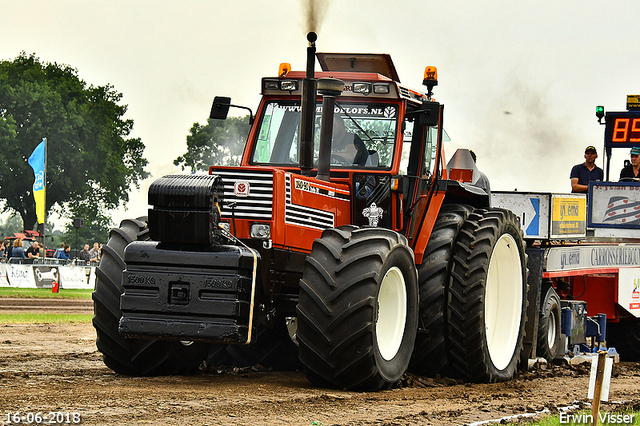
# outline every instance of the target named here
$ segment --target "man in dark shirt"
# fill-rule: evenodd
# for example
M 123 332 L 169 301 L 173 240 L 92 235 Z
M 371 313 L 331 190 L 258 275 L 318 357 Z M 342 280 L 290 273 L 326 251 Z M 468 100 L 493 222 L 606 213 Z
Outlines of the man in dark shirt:
M 83 249 L 79 254 L 80 259 L 86 262 L 89 262 L 91 258 L 88 244 L 85 244 Z
M 570 174 L 572 193 L 584 193 L 588 192 L 589 181 L 602 181 L 604 178 L 603 170 L 596 165 L 595 161 L 598 157 L 596 148 L 593 146 L 588 146 L 585 150 L 584 159 L 585 157 L 585 162 L 574 166 L 572 169 Z
M 620 180 L 626 180 L 628 181 L 636 179 L 640 180 L 640 147 L 633 147 L 630 152 L 630 164 L 626 165 L 621 171 L 620 176 Z
M 26 251 L 25 253 L 27 258 L 32 259 L 38 258 L 40 256 L 39 245 L 37 241 L 35 241 Z

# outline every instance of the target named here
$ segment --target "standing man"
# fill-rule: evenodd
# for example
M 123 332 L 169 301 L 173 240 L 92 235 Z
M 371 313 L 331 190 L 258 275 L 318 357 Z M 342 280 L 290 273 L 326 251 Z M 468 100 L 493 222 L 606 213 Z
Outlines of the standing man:
M 640 180 L 640 147 L 633 147 L 630 152 L 630 164 L 626 165 L 621 171 L 620 176 L 620 180 L 635 180 L 633 179 Z
M 584 193 L 588 192 L 589 181 L 602 181 L 604 178 L 603 170 L 596 165 L 595 162 L 598 156 L 596 148 L 593 146 L 588 146 L 585 150 L 584 159 L 585 157 L 585 162 L 574 166 L 572 169 L 570 174 L 572 193 Z

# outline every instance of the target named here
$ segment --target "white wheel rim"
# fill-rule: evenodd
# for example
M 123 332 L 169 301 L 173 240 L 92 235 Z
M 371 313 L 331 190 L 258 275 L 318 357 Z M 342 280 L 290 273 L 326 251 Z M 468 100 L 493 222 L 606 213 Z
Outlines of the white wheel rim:
M 493 365 L 499 370 L 504 370 L 510 364 L 517 346 L 520 328 L 522 303 L 522 266 L 518 247 L 514 238 L 509 234 L 503 234 L 496 243 L 489 264 L 489 269 L 487 275 L 484 309 L 486 334 L 488 351 Z
M 407 313 L 407 296 L 404 276 L 398 267 L 392 267 L 385 275 L 380 286 L 377 302 L 377 316 L 375 328 L 376 334 L 376 342 L 382 358 L 388 361 L 394 358 L 400 348 L 405 328 Z
M 547 341 L 549 350 L 553 347 L 556 341 L 557 326 L 556 319 L 556 315 L 555 310 L 550 310 L 547 325 Z

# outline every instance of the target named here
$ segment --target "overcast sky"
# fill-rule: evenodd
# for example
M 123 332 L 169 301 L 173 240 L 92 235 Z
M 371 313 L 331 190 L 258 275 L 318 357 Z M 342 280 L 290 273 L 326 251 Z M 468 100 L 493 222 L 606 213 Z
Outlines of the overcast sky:
M 445 148 L 449 157 L 460 147 L 473 149 L 478 156 L 478 167 L 488 175 L 493 190 L 513 190 L 545 192 L 570 192 L 569 170 L 582 160 L 586 145 L 598 146 L 598 164 L 603 166 L 603 129 L 595 117 L 595 105 L 604 105 L 607 111 L 626 110 L 626 94 L 640 94 L 640 57 L 638 45 L 639 0 L 600 1 L 552 1 L 520 2 L 501 0 L 469 1 L 437 0 L 408 0 L 404 1 L 352 0 L 317 2 L 320 10 L 315 28 L 309 28 L 307 13 L 309 0 L 244 1 L 86 0 L 0 0 L 0 59 L 12 60 L 22 51 L 36 54 L 42 61 L 66 64 L 76 68 L 81 79 L 92 85 L 113 85 L 128 106 L 126 117 L 135 121 L 132 137 L 141 137 L 152 176 L 139 191 L 133 187 L 128 211 L 114 213 L 114 220 L 146 214 L 146 188 L 153 179 L 179 170 L 171 162 L 186 151 L 186 137 L 194 121 L 205 124 L 214 95 L 231 96 L 233 103 L 255 108 L 259 101 L 260 77 L 275 75 L 280 62 L 290 62 L 295 70 L 305 69 L 306 32 L 311 29 L 318 31 L 317 51 L 390 53 L 403 84 L 420 90 L 424 69 L 428 64 L 438 66 L 439 85 L 434 96 L 445 105 L 445 127 L 452 140 Z M 620 150 L 612 161 L 611 176 L 616 180 L 628 150 Z

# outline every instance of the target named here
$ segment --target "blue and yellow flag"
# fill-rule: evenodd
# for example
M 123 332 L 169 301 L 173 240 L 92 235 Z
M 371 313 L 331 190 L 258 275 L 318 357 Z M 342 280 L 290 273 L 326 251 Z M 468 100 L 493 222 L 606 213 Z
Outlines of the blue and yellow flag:
M 35 148 L 28 160 L 28 164 L 33 168 L 35 178 L 33 186 L 33 193 L 36 205 L 37 223 L 44 223 L 45 217 L 45 139 L 43 139 L 41 143 Z

